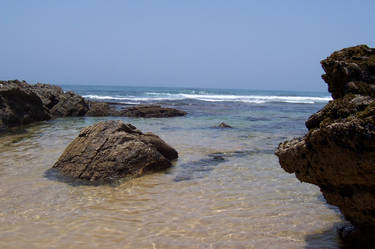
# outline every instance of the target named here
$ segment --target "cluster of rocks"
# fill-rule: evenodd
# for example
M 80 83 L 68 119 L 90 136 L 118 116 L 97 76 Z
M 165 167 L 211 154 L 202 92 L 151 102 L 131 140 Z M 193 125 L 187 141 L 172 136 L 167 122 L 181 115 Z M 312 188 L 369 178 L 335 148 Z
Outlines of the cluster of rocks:
M 145 172 L 163 169 L 171 166 L 171 160 L 178 158 L 178 152 L 153 133 L 143 133 L 130 124 L 126 124 L 119 121 L 107 121 L 98 123 L 83 129 L 78 136 L 67 148 L 53 167 L 59 170 L 62 174 L 81 179 L 92 181 L 107 181 L 131 175 L 139 175 Z M 159 105 L 143 105 L 120 108 L 122 103 L 110 103 L 89 101 L 71 91 L 65 92 L 60 87 L 46 84 L 29 85 L 24 81 L 13 81 L 0 81 L 0 130 L 6 130 L 7 128 L 24 125 L 37 121 L 41 121 L 59 117 L 78 116 L 120 116 L 149 118 L 154 117 L 170 117 L 186 115 L 186 112 L 170 108 L 166 108 Z
M 357 234 L 363 241 L 375 240 L 375 93 L 375 49 L 364 45 L 360 45 L 335 52 L 321 63 L 325 73 L 322 77 L 328 85 L 333 98 L 324 108 L 310 117 L 306 122 L 308 133 L 303 137 L 281 143 L 277 149 L 276 154 L 283 169 L 289 173 L 294 173 L 300 181 L 318 185 L 328 203 L 338 206 L 345 218 L 353 224 L 356 229 L 349 232 L 345 228 L 339 231 L 346 231 L 344 235 Z
M 125 108 L 118 110 L 115 105 L 110 103 L 89 101 L 71 91 L 64 92 L 61 87 L 47 84 L 40 84 L 30 85 L 24 81 L 13 80 L 15 81 L 0 81 L 0 130 L 4 130 L 11 127 L 25 125 L 37 121 L 41 121 L 59 117 L 76 116 L 116 116 L 139 117 L 149 118 L 150 117 L 170 117 L 186 115 L 186 112 L 171 108 L 167 108 L 156 105 L 142 105 Z

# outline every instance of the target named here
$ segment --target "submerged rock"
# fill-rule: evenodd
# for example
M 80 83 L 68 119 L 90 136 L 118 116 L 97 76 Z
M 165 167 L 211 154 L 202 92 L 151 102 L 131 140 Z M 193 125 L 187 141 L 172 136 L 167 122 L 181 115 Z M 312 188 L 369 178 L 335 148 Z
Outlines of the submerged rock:
M 161 139 L 157 136 L 151 133 L 143 133 L 131 124 L 126 124 L 120 121 L 106 121 L 97 123 L 91 126 L 82 129 L 78 137 L 74 139 L 71 143 L 65 150 L 53 167 L 59 170 L 62 174 L 77 178 L 93 181 L 100 180 L 110 180 L 119 178 L 130 175 L 139 175 L 146 171 L 152 171 L 164 169 L 171 166 L 171 160 L 178 158 L 178 153 Z
M 131 107 L 121 110 L 119 115 L 121 116 L 132 117 L 155 118 L 183 116 L 187 114 L 186 112 L 172 108 L 161 107 L 160 105 L 139 105 Z
M 329 57 L 321 62 L 326 73 L 322 77 L 326 82 L 334 100 L 330 102 L 321 110 L 310 117 L 306 122 L 308 133 L 302 138 L 297 138 L 280 144 L 276 152 L 283 169 L 289 173 L 294 173 L 300 181 L 318 185 L 328 203 L 339 207 L 345 218 L 353 224 L 366 240 L 369 233 L 365 231 L 375 231 L 375 119 L 375 50 L 364 45 L 348 48 L 334 53 Z

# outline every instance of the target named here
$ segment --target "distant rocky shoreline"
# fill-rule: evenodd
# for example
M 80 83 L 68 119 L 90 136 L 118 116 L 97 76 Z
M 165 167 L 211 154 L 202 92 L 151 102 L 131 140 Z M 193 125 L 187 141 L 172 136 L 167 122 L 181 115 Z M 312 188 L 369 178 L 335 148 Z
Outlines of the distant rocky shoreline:
M 183 116 L 186 115 L 186 112 L 171 108 L 163 107 L 159 105 L 141 105 L 126 107 L 114 103 L 98 102 L 87 100 L 81 96 L 71 91 L 64 92 L 62 88 L 57 86 L 46 84 L 37 83 L 32 85 L 24 81 L 12 80 L 10 81 L 0 81 L 0 131 L 4 131 L 10 128 L 29 124 L 38 121 L 48 120 L 60 117 L 93 116 L 115 116 L 136 117 L 153 118 Z M 120 108 L 115 107 L 120 106 Z
M 362 243 L 364 249 L 375 242 L 375 93 L 375 49 L 364 45 L 360 45 L 335 52 L 321 63 L 325 73 L 322 77 L 328 85 L 328 89 L 334 100 L 329 102 L 324 108 L 310 117 L 306 122 L 308 132 L 304 137 L 291 140 L 280 144 L 276 152 L 282 168 L 289 173 L 294 173 L 300 181 L 318 185 L 328 203 L 339 207 L 342 214 L 355 226 L 350 228 L 338 229 L 343 238 L 358 246 Z

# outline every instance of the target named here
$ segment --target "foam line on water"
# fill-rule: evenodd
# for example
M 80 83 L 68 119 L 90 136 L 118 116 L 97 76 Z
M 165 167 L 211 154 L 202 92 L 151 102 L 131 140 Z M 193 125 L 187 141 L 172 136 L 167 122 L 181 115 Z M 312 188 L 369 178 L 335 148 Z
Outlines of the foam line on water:
M 112 96 L 90 95 L 84 95 L 83 97 L 92 99 L 107 100 L 116 100 L 131 101 L 142 102 L 155 101 L 174 100 L 178 100 L 191 99 L 204 101 L 211 102 L 233 102 L 256 103 L 278 102 L 287 103 L 303 103 L 305 104 L 322 103 L 332 100 L 330 96 L 317 97 L 309 96 L 287 96 L 265 95 L 238 95 L 202 94 L 171 93 L 159 93 L 149 92 L 145 94 L 149 97 L 123 96 Z

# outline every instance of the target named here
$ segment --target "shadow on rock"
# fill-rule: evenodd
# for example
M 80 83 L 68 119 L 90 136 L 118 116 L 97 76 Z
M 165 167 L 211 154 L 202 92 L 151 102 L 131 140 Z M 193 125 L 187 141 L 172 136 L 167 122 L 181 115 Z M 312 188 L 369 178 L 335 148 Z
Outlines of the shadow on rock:
M 322 232 L 312 234 L 305 236 L 306 245 L 306 249 L 330 248 L 349 249 L 359 249 L 357 248 L 365 249 L 369 249 L 374 248 L 374 244 L 359 243 L 357 240 L 354 244 L 349 241 L 344 241 L 340 238 L 339 231 L 344 228 L 350 226 L 350 223 L 335 223 L 332 227 Z

